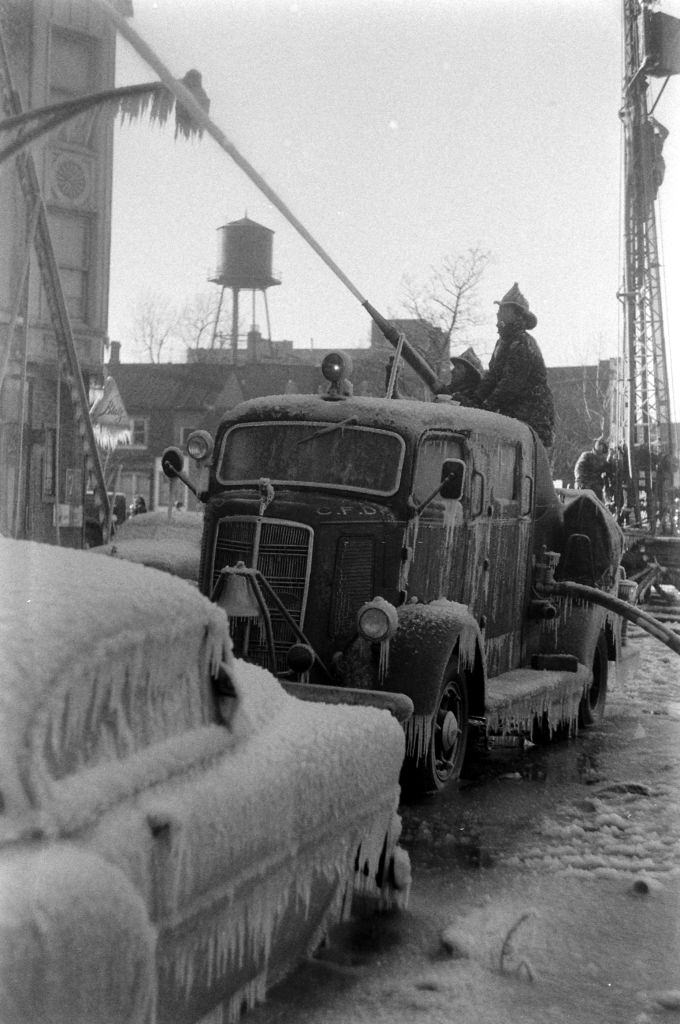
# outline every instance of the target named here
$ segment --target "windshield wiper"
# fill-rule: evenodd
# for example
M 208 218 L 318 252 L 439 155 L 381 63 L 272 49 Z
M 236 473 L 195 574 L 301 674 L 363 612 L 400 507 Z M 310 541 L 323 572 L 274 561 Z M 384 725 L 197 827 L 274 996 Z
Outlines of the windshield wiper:
M 296 446 L 298 446 L 314 439 L 320 436 L 352 424 L 356 425 L 357 421 L 356 417 L 353 416 L 337 423 L 331 424 L 296 442 Z

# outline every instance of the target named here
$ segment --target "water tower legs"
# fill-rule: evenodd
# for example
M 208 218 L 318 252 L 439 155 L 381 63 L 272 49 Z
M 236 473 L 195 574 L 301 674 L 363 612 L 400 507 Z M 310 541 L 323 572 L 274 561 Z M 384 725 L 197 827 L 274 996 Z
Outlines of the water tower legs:
M 232 290 L 233 301 L 232 299 L 232 322 L 231 339 L 232 357 L 233 365 L 237 365 L 238 334 L 239 314 L 238 297 L 239 289 L 235 287 Z

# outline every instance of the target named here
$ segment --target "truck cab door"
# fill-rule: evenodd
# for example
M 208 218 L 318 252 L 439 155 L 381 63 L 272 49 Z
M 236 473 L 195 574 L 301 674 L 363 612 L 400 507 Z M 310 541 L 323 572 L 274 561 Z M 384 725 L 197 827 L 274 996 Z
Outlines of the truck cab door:
M 488 675 L 492 677 L 521 664 L 523 630 L 531 564 L 532 541 L 533 473 L 529 447 L 518 443 L 494 439 L 492 443 L 473 445 L 472 500 L 466 579 L 466 601 L 480 625 L 485 639 Z
M 454 600 L 460 600 L 466 555 L 466 530 L 469 476 L 467 442 L 464 437 L 447 431 L 427 431 L 421 438 L 415 458 L 411 499 L 414 506 L 426 501 L 436 491 L 442 480 L 442 470 L 447 459 L 465 462 L 466 470 L 462 493 L 459 499 L 448 499 L 438 493 L 407 526 L 405 550 L 410 561 L 407 597 L 416 597 L 421 601 L 430 601 L 442 597 Z

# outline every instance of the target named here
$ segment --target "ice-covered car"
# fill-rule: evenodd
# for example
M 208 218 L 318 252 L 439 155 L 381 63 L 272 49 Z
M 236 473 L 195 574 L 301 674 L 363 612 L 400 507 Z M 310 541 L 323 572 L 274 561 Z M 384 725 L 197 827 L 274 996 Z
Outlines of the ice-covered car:
M 114 556 L 121 559 L 156 568 L 194 582 L 198 579 L 203 521 L 203 512 L 183 511 L 174 511 L 170 519 L 166 510 L 143 513 L 129 517 L 117 530 L 110 543 L 92 548 L 93 554 Z
M 316 946 L 332 924 L 347 912 L 357 887 L 397 902 L 408 892 L 408 858 L 399 846 L 398 777 L 404 750 L 404 731 L 390 711 L 303 701 L 287 693 L 270 672 L 232 659 L 226 615 L 186 582 L 156 570 L 37 543 L 0 539 L 0 640 L 3 656 L 0 704 L 0 1018 L 6 1024 L 121 1024 L 233 1020 Z

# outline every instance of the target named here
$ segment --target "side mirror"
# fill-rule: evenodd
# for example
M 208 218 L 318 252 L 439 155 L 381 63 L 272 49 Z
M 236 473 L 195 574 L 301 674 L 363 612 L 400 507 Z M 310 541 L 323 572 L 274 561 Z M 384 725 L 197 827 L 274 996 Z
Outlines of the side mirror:
M 201 501 L 205 502 L 208 498 L 202 496 L 208 492 L 198 493 L 195 486 L 183 471 L 184 459 L 182 452 L 177 448 L 172 446 L 165 449 L 161 457 L 161 467 L 164 475 L 170 479 L 178 479 Z
M 177 447 L 170 447 L 164 450 L 161 459 L 161 466 L 164 474 L 171 479 L 175 478 L 183 471 L 184 459 L 182 453 Z
M 466 469 L 464 461 L 457 459 L 444 460 L 442 467 L 440 482 L 428 497 L 418 505 L 412 503 L 410 509 L 410 515 L 415 516 L 420 515 L 427 506 L 436 498 L 440 496 L 446 500 L 461 500 Z
M 440 491 L 441 497 L 447 500 L 460 500 L 462 496 L 466 469 L 465 464 L 462 460 L 456 459 L 449 459 L 444 461 L 442 468 Z

